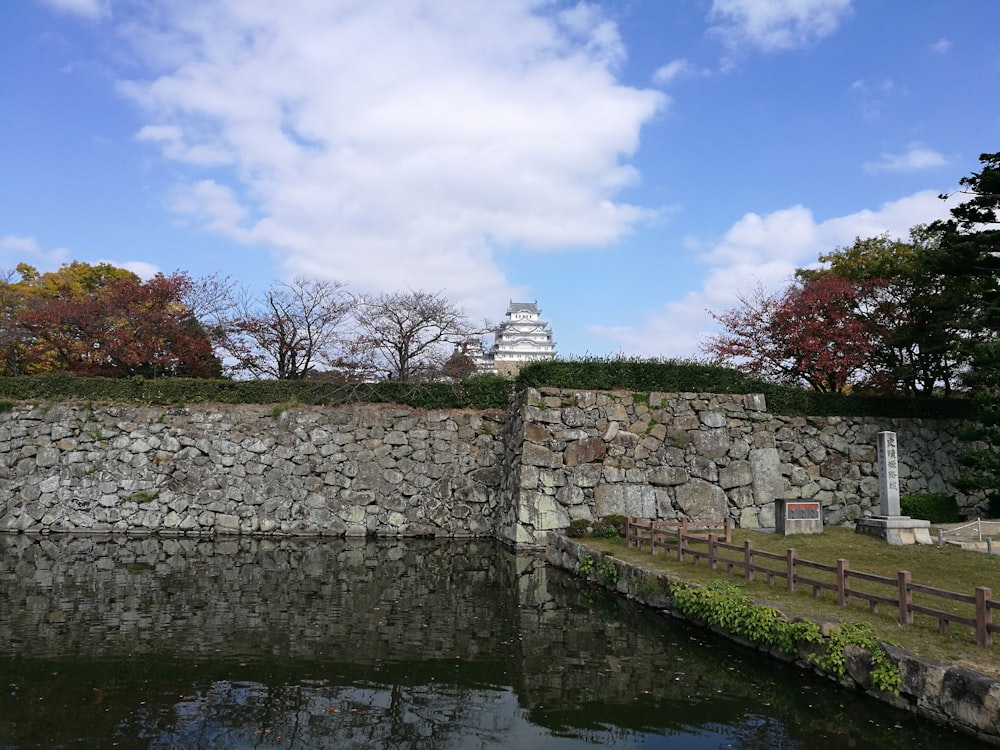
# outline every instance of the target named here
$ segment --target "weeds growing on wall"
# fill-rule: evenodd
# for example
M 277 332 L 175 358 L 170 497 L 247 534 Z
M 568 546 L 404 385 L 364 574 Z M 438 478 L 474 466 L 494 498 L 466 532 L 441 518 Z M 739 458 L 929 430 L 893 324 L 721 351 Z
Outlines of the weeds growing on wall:
M 674 583 L 671 594 L 674 607 L 689 618 L 718 628 L 748 641 L 770 647 L 790 655 L 797 655 L 800 643 L 822 643 L 824 639 L 819 626 L 808 620 L 790 621 L 774 608 L 755 602 L 734 583 L 726 580 L 715 580 L 703 586 L 684 583 Z M 852 644 L 867 651 L 871 656 L 873 668 L 871 674 L 873 684 L 881 690 L 898 694 L 900 673 L 867 623 L 846 623 L 834 629 L 826 640 L 826 648 L 821 654 L 810 657 L 820 666 L 838 677 L 844 676 L 846 669 L 845 646 Z
M 618 569 L 613 559 L 605 557 L 601 562 L 597 569 L 598 578 L 607 585 L 612 586 L 616 584 L 618 579 Z

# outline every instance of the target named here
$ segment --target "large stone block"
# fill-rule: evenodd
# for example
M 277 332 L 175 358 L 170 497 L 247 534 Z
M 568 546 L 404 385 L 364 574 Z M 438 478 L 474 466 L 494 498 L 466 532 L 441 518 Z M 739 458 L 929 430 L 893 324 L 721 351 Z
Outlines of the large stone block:
M 689 434 L 693 446 L 700 456 L 713 459 L 722 457 L 727 455 L 730 449 L 731 439 L 727 431 L 723 429 L 694 430 Z
M 753 468 L 749 461 L 735 461 L 719 471 L 719 485 L 724 489 L 729 489 L 751 485 L 753 481 Z
M 604 468 L 601 464 L 583 464 L 578 466 L 574 467 L 569 477 L 569 483 L 578 487 L 585 488 L 591 488 L 596 486 L 600 483 Z
M 648 481 L 655 486 L 670 486 L 682 484 L 689 481 L 690 477 L 688 471 L 682 468 L 674 466 L 662 466 L 649 470 L 647 475 Z
M 563 460 L 566 466 L 573 467 L 581 464 L 585 464 L 603 460 L 606 452 L 606 447 L 604 442 L 599 436 L 575 442 L 568 445 L 563 454 Z
M 561 454 L 550 450 L 542 446 L 530 443 L 524 443 L 522 450 L 522 462 L 524 465 L 550 468 L 555 468 L 563 465 L 563 458 Z
M 654 487 L 647 485 L 623 484 L 603 484 L 596 487 L 594 491 L 596 512 L 599 517 L 618 514 L 646 518 L 655 518 L 657 509 Z
M 715 484 L 698 479 L 694 479 L 689 482 L 676 488 L 675 492 L 676 502 L 679 509 L 692 520 L 711 522 L 722 522 L 727 515 L 727 497 L 722 488 Z
M 782 476 L 781 469 L 780 455 L 776 448 L 757 448 L 750 451 L 749 461 L 752 468 L 753 476 L 752 486 L 756 505 L 763 505 L 773 502 L 776 498 L 785 494 L 785 480 Z

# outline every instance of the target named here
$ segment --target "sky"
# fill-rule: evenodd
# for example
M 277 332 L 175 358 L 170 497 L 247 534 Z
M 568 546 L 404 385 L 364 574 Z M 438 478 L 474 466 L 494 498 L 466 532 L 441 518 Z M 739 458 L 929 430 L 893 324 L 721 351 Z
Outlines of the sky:
M 553 332 L 559 356 L 699 357 L 701 343 L 718 329 L 710 313 L 737 307 L 741 293 L 785 288 L 797 268 L 815 265 L 819 255 L 884 232 L 905 239 L 912 226 L 944 217 L 960 178 L 978 170 L 980 153 L 1000 151 L 1000 3 L 991 0 L 598 0 L 4 0 L 0 5 L 0 272 L 24 262 L 46 272 L 72 261 L 113 263 L 147 277 L 157 272 L 226 277 L 253 293 L 296 277 L 337 280 L 355 292 L 440 291 L 475 319 L 502 320 L 510 301 L 536 301 Z

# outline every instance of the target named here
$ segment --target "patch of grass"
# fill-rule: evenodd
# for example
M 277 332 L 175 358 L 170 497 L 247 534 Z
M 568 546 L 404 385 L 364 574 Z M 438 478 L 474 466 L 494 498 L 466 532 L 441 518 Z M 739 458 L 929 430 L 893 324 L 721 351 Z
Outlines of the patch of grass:
M 133 502 L 139 504 L 146 504 L 155 501 L 158 497 L 159 492 L 142 490 L 131 494 L 126 498 L 125 502 Z
M 661 570 L 681 580 L 702 584 L 721 579 L 738 581 L 749 597 L 771 603 L 790 617 L 807 617 L 815 620 L 834 619 L 869 624 L 878 639 L 895 643 L 915 655 L 968 667 L 1000 678 L 1000 637 L 995 636 L 991 648 L 978 648 L 972 627 L 951 623 L 948 635 L 939 635 L 937 618 L 916 614 L 911 627 L 898 624 L 896 607 L 882 604 L 877 613 L 870 613 L 867 602 L 854 597 L 848 607 L 838 607 L 833 592 L 823 591 L 814 599 L 810 586 L 799 584 L 795 592 L 787 592 L 784 579 L 775 578 L 774 585 L 768 586 L 764 575 L 758 572 L 752 582 L 745 582 L 740 571 L 728 575 L 723 564 L 712 572 L 704 560 L 695 564 L 627 548 L 623 539 L 585 539 L 587 545 L 631 563 Z M 976 586 L 991 586 L 993 599 L 1000 597 L 1000 557 L 947 546 L 891 546 L 879 539 L 842 528 L 827 528 L 823 534 L 784 536 L 739 529 L 733 531 L 733 544 L 740 545 L 749 538 L 755 549 L 784 554 L 788 548 L 796 549 L 798 558 L 834 566 L 838 558 L 846 558 L 850 569 L 892 578 L 901 570 L 909 570 L 915 583 L 972 595 Z M 914 594 L 914 603 L 972 617 L 971 605 Z M 851 579 L 850 588 L 893 596 L 895 592 L 887 587 Z M 832 574 L 800 568 L 800 575 L 821 580 L 833 580 Z M 784 570 L 781 561 L 757 561 L 774 570 Z M 742 553 L 726 552 L 726 558 L 741 559 Z

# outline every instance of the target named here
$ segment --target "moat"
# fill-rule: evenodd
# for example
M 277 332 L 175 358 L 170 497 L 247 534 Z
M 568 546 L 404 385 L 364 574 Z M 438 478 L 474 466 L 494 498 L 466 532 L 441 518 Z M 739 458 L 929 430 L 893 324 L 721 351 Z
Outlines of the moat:
M 231 538 L 221 539 L 0 535 L 0 746 L 6 748 L 585 748 L 948 748 L 959 750 L 983 746 L 969 738 L 907 715 L 611 595 L 492 541 Z

